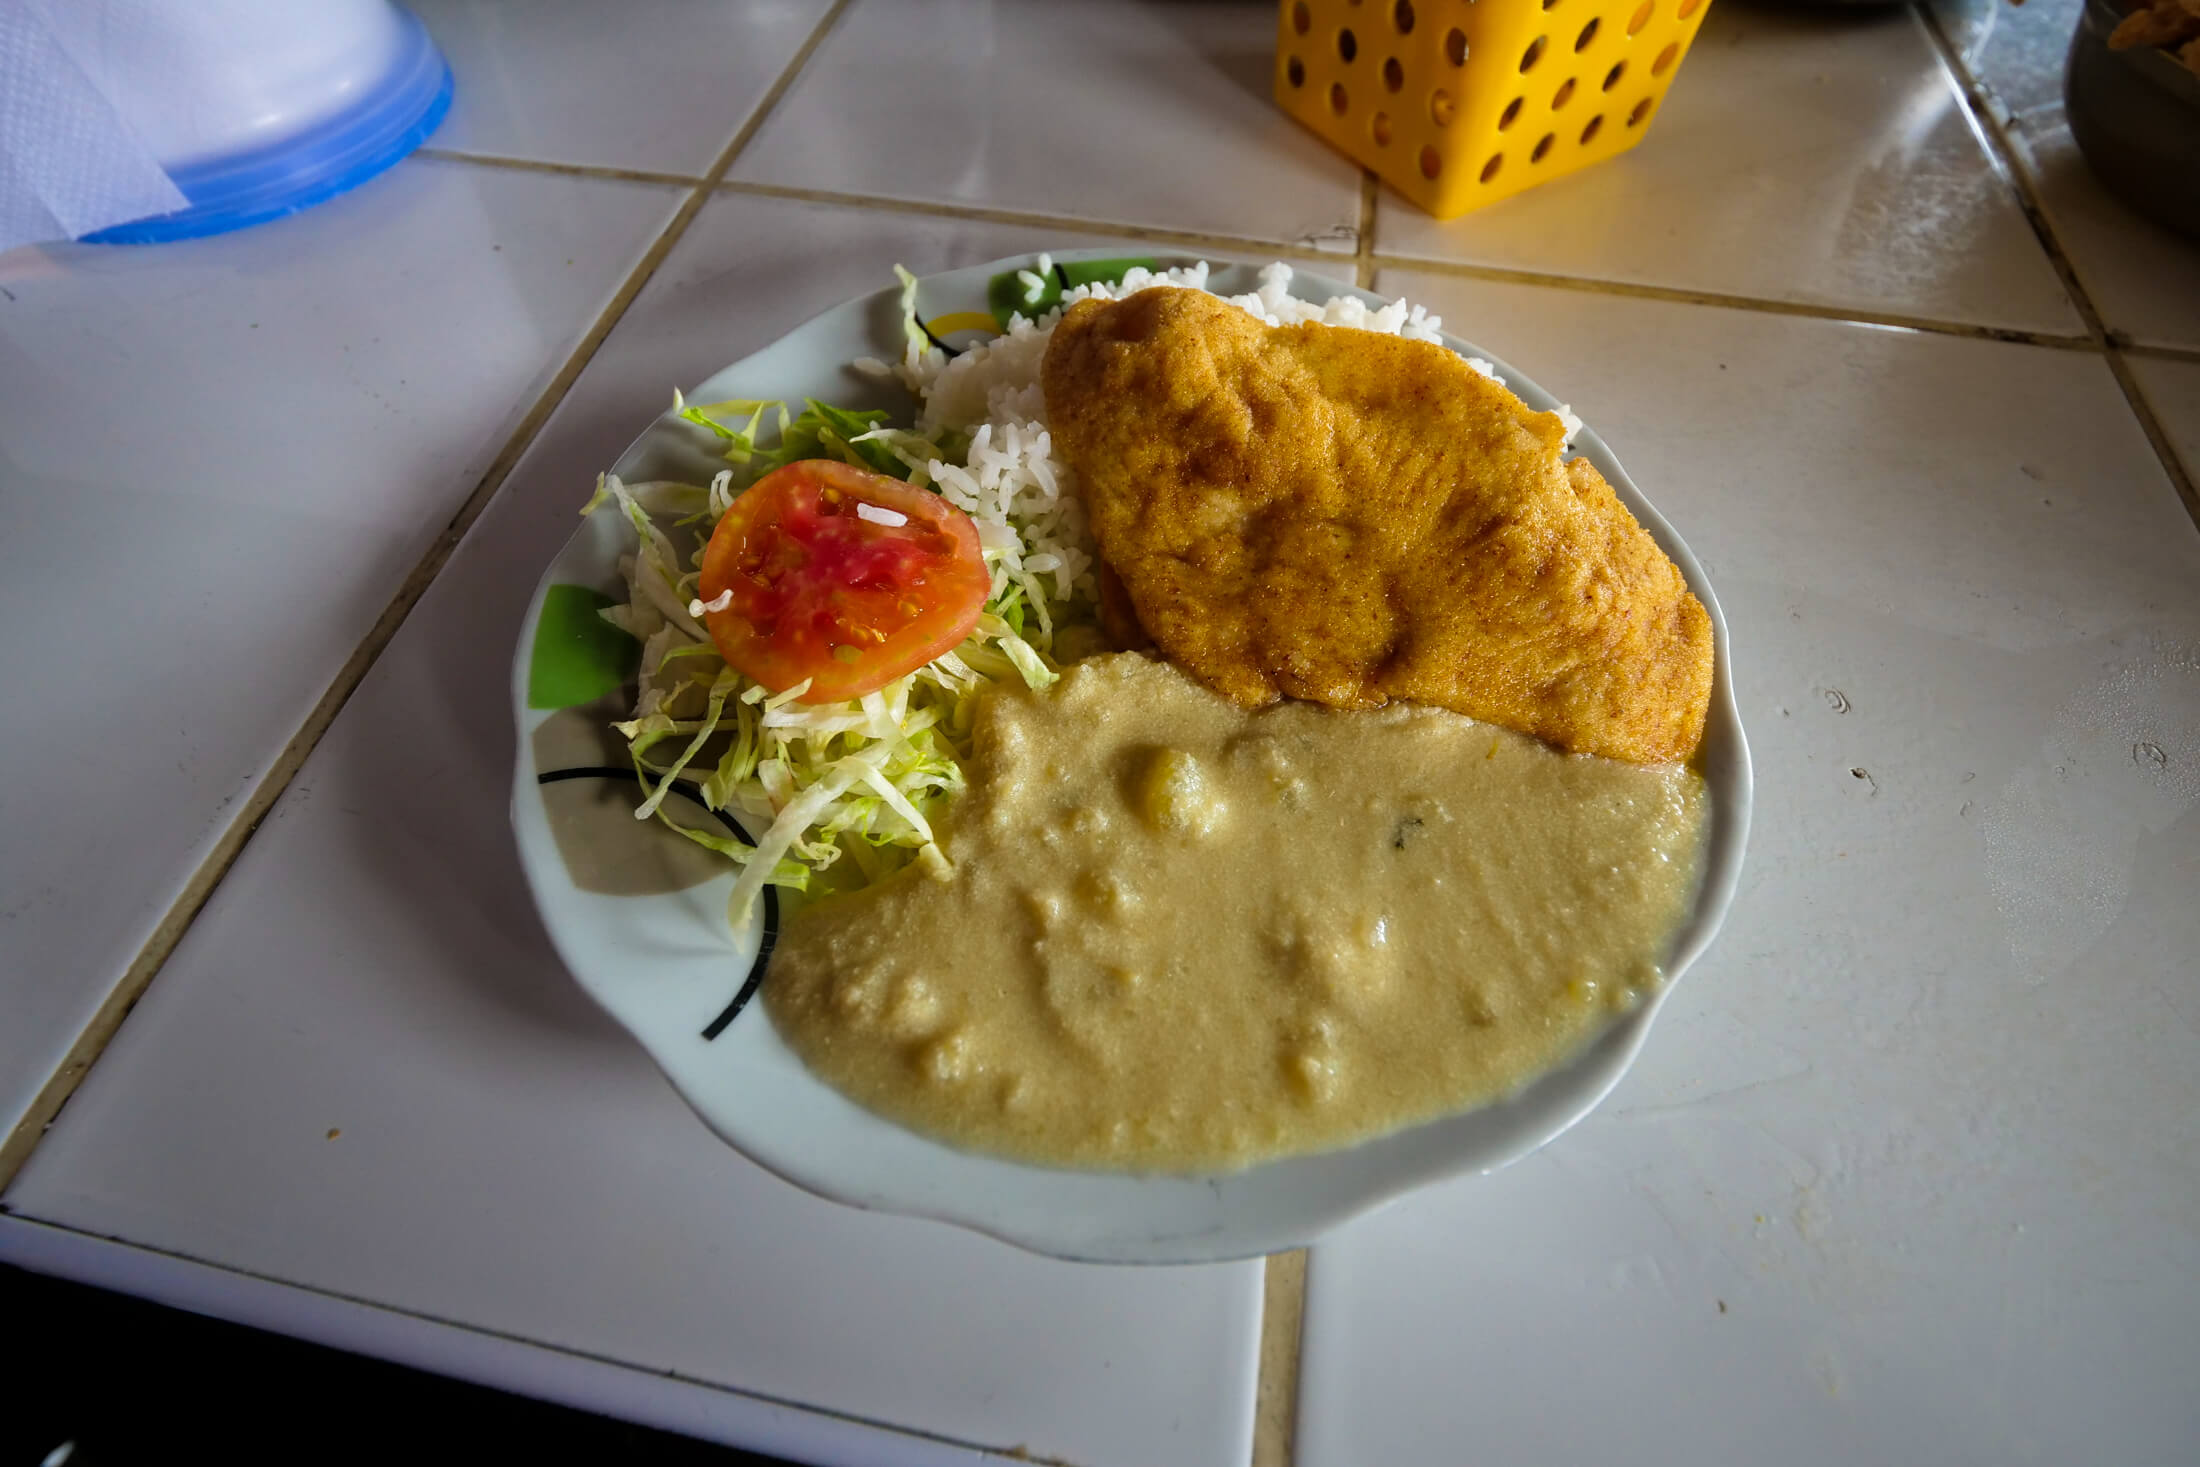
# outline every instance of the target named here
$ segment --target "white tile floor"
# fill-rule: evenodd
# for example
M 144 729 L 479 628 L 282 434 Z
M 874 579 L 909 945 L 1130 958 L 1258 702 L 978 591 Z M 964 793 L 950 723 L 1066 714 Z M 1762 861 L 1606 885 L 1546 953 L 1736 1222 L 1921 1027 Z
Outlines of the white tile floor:
M 593 475 L 685 384 L 882 278 L 1122 232 L 1217 236 L 1348 256 L 1359 243 L 1360 176 L 1266 102 L 1274 9 L 1263 3 L 856 3 L 799 72 L 786 73 L 826 6 L 623 7 L 425 0 L 462 98 L 437 147 L 557 164 L 559 173 L 427 160 L 286 223 L 194 246 L 0 256 L 0 491 L 20 510 L 0 589 L 11 752 L 0 857 L 0 1121 L 20 1111 L 216 836 L 686 196 L 586 169 L 700 173 L 783 82 L 780 102 L 554 412 L 6 1197 L 12 1213 L 527 1341 L 623 1363 L 946 1437 L 1094 1464 L 1245 1461 L 1250 1439 L 1259 1270 L 1097 1271 L 1045 1263 L 936 1227 L 847 1212 L 790 1192 L 718 1146 L 555 965 L 518 883 L 502 809 L 511 738 L 500 688 L 522 603 Z M 1760 777 L 1759 824 L 1730 931 L 1675 996 L 1637 1071 L 1598 1118 L 1512 1172 L 1434 1191 L 1341 1234 L 1310 1270 L 1299 1463 L 1438 1460 L 2177 1460 L 2194 1427 L 2184 1364 L 2199 1349 L 2192 890 L 2200 881 L 2200 536 L 2098 351 L 1978 340 L 1983 328 L 2082 338 L 2084 327 L 1925 27 L 1906 9 L 1780 10 L 1718 5 L 1649 141 L 1623 160 L 1441 227 L 1383 196 L 1369 265 L 1574 402 L 1701 554 L 1725 599 Z M 2189 474 L 2200 465 L 2200 307 L 2193 248 L 2132 219 L 2084 174 L 2060 121 L 2058 74 L 2075 0 L 1947 0 L 1943 30 L 1976 68 L 2079 281 L 2111 329 L 2154 346 L 2127 364 Z M 1760 301 L 1739 310 L 1614 296 L 1609 283 Z M 652 56 L 652 85 L 604 86 L 605 54 Z M 1941 324 L 1925 333 L 1798 317 L 1792 309 Z M 1470 278 L 1489 269 L 1571 281 L 1553 289 Z M 894 208 L 766 197 L 792 189 Z
M 1971 73 L 1986 90 L 1997 115 L 2007 120 L 2046 108 L 2061 109 L 2063 68 L 2083 0 L 2028 0 L 2020 6 L 2005 0 L 1942 0 L 1932 8 L 1946 34 L 1964 58 Z
M 1453 221 L 1435 222 L 1387 190 L 1377 208 L 1376 249 L 1391 255 L 2052 333 L 2077 335 L 2082 328 L 2020 208 L 1966 118 L 1955 86 L 1915 16 L 1903 7 L 1838 12 L 1714 5 L 1645 141 L 1609 164 L 1571 175 Z M 1515 125 L 1535 129 L 1535 113 Z
M 672 212 L 678 196 L 664 187 L 417 162 L 345 199 L 253 232 L 162 248 L 72 246 L 0 256 L 0 455 L 13 522 L 0 556 L 0 676 L 20 692 L 0 706 L 7 827 L 41 837 L 0 842 L 0 1006 L 0 1132 L 13 1124 L 254 786 Z
M 738 179 L 858 195 L 1046 213 L 1351 251 L 1357 239 L 1360 189 L 1358 170 L 1285 118 L 1268 100 L 1276 18 L 1269 7 L 1219 0 L 1129 6 L 1089 0 L 866 0 L 847 14 L 731 174 Z
M 2200 484 L 2200 361 L 2162 361 L 2136 357 L 2130 362 L 2142 389 L 2180 458 L 2190 481 Z
M 508 157 L 700 176 L 711 166 L 830 7 L 827 0 L 777 0 L 773 3 L 699 6 L 678 0 L 627 0 L 608 6 L 581 0 L 538 0 L 522 7 L 483 0 L 418 0 L 413 6 L 428 26 L 458 78 L 452 112 L 432 143 L 438 148 Z
M 2095 181 L 2070 136 L 2058 106 L 2051 116 L 2031 115 L 2015 131 L 2020 158 L 2081 283 L 2097 307 L 2107 328 L 2122 339 L 2188 351 L 2200 350 L 2200 287 L 2193 282 L 2192 246 L 2130 210 Z

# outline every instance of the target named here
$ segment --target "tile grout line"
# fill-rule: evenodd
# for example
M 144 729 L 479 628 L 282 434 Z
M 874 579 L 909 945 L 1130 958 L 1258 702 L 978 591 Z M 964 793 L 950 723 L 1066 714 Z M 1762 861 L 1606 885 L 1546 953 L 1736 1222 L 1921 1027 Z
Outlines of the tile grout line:
M 2188 469 L 2124 354 L 2112 347 L 2106 354 L 2108 364 L 2173 487 L 2196 528 L 2200 530 L 2200 481 L 2200 464 Z
M 2065 350 L 2101 350 L 2096 339 L 1919 316 L 1515 269 L 1386 253 L 1373 248 L 1366 193 L 1380 191 L 1372 176 L 1363 176 L 1361 247 L 1348 257 L 1297 242 L 1166 228 L 1161 226 L 988 206 L 886 197 L 756 181 L 723 179 L 713 186 L 720 192 L 844 207 L 1070 232 L 1084 230 L 1154 243 L 1251 255 L 1269 254 L 1337 265 L 1349 259 L 1358 267 L 1406 269 L 1461 278 L 1773 314 Z M 476 165 L 599 178 L 673 182 L 687 181 L 680 175 L 653 175 L 611 168 L 442 150 L 432 156 Z M 2200 361 L 2200 350 L 2166 347 L 2135 347 L 2138 354 Z
M 2079 276 L 2023 163 L 2007 125 L 1989 101 L 1989 88 L 1975 76 L 1925 0 L 1911 7 L 1958 87 L 1967 116 L 1987 146 L 1987 152 L 2011 188 L 2020 207 L 2094 341 L 2172 487 L 2196 528 L 2200 528 L 2200 486 L 2188 471 L 2126 359 L 2125 346 L 2110 329 Z
M 726 179 L 714 185 L 718 193 L 970 222 L 1069 232 L 1095 232 L 1119 238 L 1186 249 L 1210 250 L 1242 256 L 1288 257 L 1336 266 L 1349 262 L 1353 257 L 1300 243 L 1168 229 L 1164 227 L 994 207 L 854 194 L 796 186 Z
M 414 156 L 433 160 L 465 163 L 561 176 L 674 185 L 691 188 L 706 185 L 707 175 L 638 169 L 617 166 L 558 162 L 499 154 L 424 146 L 415 150 Z
M 1357 240 L 1355 254 L 1355 284 L 1364 290 L 1372 287 L 1375 271 L 1374 233 L 1380 182 L 1372 172 L 1363 170 L 1361 176 L 1360 203 L 1357 226 Z
M 421 148 L 419 156 L 474 165 L 574 177 L 711 187 L 715 192 L 977 222 L 1069 231 L 1092 230 L 1120 237 L 1192 247 L 1213 248 L 1244 254 L 1283 253 L 1334 264 L 1353 257 L 1295 242 L 1194 231 L 1025 210 L 927 200 L 913 200 L 761 182 L 643 171 L 598 165 L 567 163 L 469 151 Z
M 1377 253 L 1372 257 L 1375 266 L 1503 284 L 1515 284 L 1677 304 L 1692 305 L 1936 335 L 2072 351 L 2099 351 L 2102 344 L 2091 338 L 1836 306 L 1733 295 L 1642 283 L 1556 275 L 1512 268 Z
M 2099 351 L 2101 344 L 2089 338 L 1812 304 L 1714 293 L 1386 254 L 1369 250 L 1364 263 L 1375 269 L 1406 269 L 1461 278 L 1814 319 L 1838 323 L 2073 351 Z M 1240 255 L 1272 255 L 1335 266 L 1362 263 L 1362 254 L 1346 256 L 1305 245 L 1250 237 L 1204 234 L 1152 226 L 989 207 L 876 197 L 788 185 L 729 180 L 716 185 L 720 192 L 844 207 L 1062 231 L 1089 230 L 1157 244 L 1224 251 Z M 2181 355 L 2178 348 L 2153 348 L 2148 354 Z
M 1295 1458 L 1300 1356 L 1308 1252 L 1304 1248 L 1268 1256 L 1263 1262 L 1262 1314 L 1257 1349 L 1257 1377 L 1250 1467 L 1292 1467 Z
M 999 207 L 886 197 L 756 181 L 722 179 L 711 185 L 717 192 L 950 219 L 1072 232 L 1086 230 L 1153 243 L 1247 255 L 1273 255 L 1336 265 L 1351 259 L 1361 288 L 1369 288 L 1376 269 L 1405 269 L 1466 279 L 1753 312 L 2063 350 L 2101 351 L 2102 342 L 2093 338 L 1846 307 L 1704 291 L 1393 254 L 1373 249 L 1369 194 L 1379 192 L 1379 183 L 1364 175 L 1359 248 L 1349 257 L 1300 243 Z M 462 163 L 587 178 L 678 184 L 702 182 L 689 176 L 449 150 L 422 150 L 423 155 Z M 2200 361 L 2200 348 L 2118 346 L 2136 355 Z
M 2095 347 L 2105 350 L 2113 344 L 2103 322 L 2032 190 L 1989 98 L 1988 89 L 1973 76 L 1926 0 L 1918 0 L 1908 8 L 1957 89 L 1965 117 L 1991 166 L 2011 192 Z
M 2178 347 L 2133 343 L 2119 346 L 2118 350 L 2127 357 L 2194 364 L 2200 364 L 2200 347 Z
M 16 1125 L 0 1143 L 0 1193 L 4 1193 L 76 1089 L 164 965 L 262 823 L 381 654 L 621 318 L 712 195 L 713 186 L 752 139 L 853 0 L 835 0 L 777 78 L 631 270 L 558 371 L 535 398 L 477 484 L 403 582 L 199 865 Z

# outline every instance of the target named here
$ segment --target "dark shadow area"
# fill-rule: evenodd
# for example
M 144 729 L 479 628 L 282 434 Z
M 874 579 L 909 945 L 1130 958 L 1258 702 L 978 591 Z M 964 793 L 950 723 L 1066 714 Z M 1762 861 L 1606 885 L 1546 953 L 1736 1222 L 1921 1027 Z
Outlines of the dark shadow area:
M 249 1463 L 355 1461 L 426 1463 L 478 1461 L 635 1463 L 663 1467 L 788 1467 L 780 1460 L 713 1445 L 166 1308 L 117 1294 L 0 1266 L 0 1314 L 18 1351 L 0 1419 L 0 1467 L 36 1467 L 65 1443 L 75 1443 L 66 1467 L 117 1467 L 197 1461 Z

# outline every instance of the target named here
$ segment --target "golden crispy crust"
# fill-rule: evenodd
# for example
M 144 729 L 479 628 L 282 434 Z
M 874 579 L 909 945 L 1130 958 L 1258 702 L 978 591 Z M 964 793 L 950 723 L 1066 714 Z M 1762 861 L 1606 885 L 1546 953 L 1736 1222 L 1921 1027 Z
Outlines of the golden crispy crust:
M 1098 617 L 1102 632 L 1111 648 L 1118 651 L 1143 651 L 1152 648 L 1153 642 L 1139 623 L 1127 590 L 1106 561 L 1102 560 L 1096 566 Z
M 1701 740 L 1713 672 L 1710 620 L 1675 568 L 1586 460 L 1562 461 L 1563 429 L 1440 346 L 1328 326 L 1271 327 L 1204 292 L 1154 288 L 1117 303 L 1080 302 L 1058 324 L 1041 372 L 1055 446 L 1078 472 L 1099 551 L 1122 584 L 1140 625 L 1166 655 L 1211 688 L 1249 707 L 1287 696 L 1356 708 L 1398 699 L 1441 705 L 1576 750 L 1642 763 L 1687 759 Z
M 2108 37 L 2108 48 L 2119 51 L 2141 47 L 2157 47 L 2170 52 L 2196 74 L 2200 74 L 2200 0 L 2150 0 L 2149 4 L 2134 9 L 2125 15 Z

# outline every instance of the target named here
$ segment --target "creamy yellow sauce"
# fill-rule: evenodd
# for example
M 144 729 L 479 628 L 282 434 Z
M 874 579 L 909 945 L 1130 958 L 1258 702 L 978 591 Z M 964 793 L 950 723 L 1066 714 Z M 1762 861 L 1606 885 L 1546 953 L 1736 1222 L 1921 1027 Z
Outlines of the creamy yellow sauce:
M 817 1074 L 870 1109 L 956 1145 L 1047 1163 L 1107 1169 L 1213 1171 L 1341 1145 L 1501 1097 L 1562 1061 L 1658 982 L 1667 939 L 1692 894 L 1705 794 L 1693 771 L 1559 754 L 1539 742 L 1438 709 L 1403 706 L 1349 713 L 1296 702 L 1250 713 L 1204 690 L 1170 666 L 1127 653 L 1078 663 L 1050 693 L 1002 692 L 982 704 L 969 783 L 942 838 L 953 869 L 944 879 L 913 867 L 875 888 L 825 899 L 797 914 L 781 937 L 763 993 L 777 1029 Z

